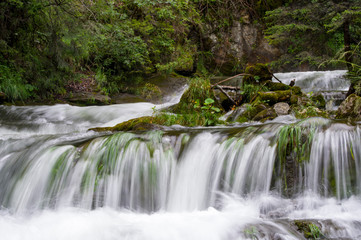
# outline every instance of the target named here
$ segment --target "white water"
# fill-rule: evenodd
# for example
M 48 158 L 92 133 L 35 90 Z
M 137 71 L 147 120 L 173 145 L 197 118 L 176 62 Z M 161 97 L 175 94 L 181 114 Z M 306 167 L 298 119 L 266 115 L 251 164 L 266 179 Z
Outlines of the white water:
M 347 91 L 350 85 L 350 81 L 345 78 L 346 70 L 336 70 L 332 71 L 320 71 L 298 72 L 278 73 L 274 74 L 279 80 L 285 84 L 289 84 L 291 80 L 295 80 L 295 86 L 299 86 L 305 92 L 330 91 Z M 277 81 L 274 78 L 273 81 Z
M 333 239 L 361 239 L 361 152 L 359 147 L 361 143 L 361 131 L 359 126 L 349 126 L 317 118 L 298 123 L 303 129 L 313 128 L 314 133 L 309 160 L 300 166 L 298 176 L 295 182 L 295 194 L 291 196 L 284 195 L 285 181 L 277 154 L 278 132 L 290 121 L 282 119 L 263 125 L 250 126 L 245 128 L 197 130 L 170 133 L 154 132 L 142 134 L 120 133 L 109 136 L 103 136 L 85 129 L 101 125 L 108 126 L 134 117 L 152 114 L 152 107 L 163 107 L 145 103 L 130 104 L 82 108 L 65 105 L 30 107 L 0 107 L 0 239 L 9 240 L 75 239 L 106 240 L 110 239 L 149 240 L 178 239 L 182 240 L 205 239 L 210 240 L 256 239 L 303 239 L 294 224 L 293 220 L 306 220 L 316 224 L 325 235 Z

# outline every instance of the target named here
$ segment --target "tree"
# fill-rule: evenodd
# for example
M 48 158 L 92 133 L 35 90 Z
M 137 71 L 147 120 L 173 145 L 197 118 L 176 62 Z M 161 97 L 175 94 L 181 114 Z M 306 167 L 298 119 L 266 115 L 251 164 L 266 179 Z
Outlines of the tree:
M 285 56 L 281 60 L 280 65 L 286 65 L 291 62 L 297 65 L 307 62 L 309 64 L 317 66 L 323 61 L 327 60 L 335 56 L 337 52 L 341 49 L 343 50 L 347 67 L 351 70 L 352 56 L 350 52 L 353 45 L 357 44 L 356 39 L 360 38 L 359 25 L 361 18 L 361 2 L 357 0 L 340 1 L 320 0 L 314 0 L 310 1 L 298 1 L 291 4 L 266 13 L 267 28 L 265 32 L 270 43 L 282 47 L 285 52 Z

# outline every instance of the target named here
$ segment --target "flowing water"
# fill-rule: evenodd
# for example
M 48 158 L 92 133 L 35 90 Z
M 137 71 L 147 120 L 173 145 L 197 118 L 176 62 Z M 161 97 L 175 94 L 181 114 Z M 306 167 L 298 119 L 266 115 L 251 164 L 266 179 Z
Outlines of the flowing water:
M 26 107 L 0 107 L 0 240 L 83 239 L 105 240 L 112 239 L 149 239 L 153 240 L 172 239 L 212 239 L 216 240 L 249 239 L 304 239 L 303 231 L 297 231 L 300 225 L 313 226 L 329 239 L 361 239 L 361 126 L 352 126 L 319 118 L 298 121 L 291 117 L 279 118 L 265 124 L 257 124 L 229 127 L 205 128 L 177 128 L 167 131 L 103 133 L 97 133 L 86 129 L 96 126 L 107 126 L 136 117 L 152 114 L 154 108 L 161 108 L 176 103 L 178 96 L 171 102 L 161 105 L 142 103 L 83 108 L 65 105 Z
M 350 85 L 350 81 L 345 77 L 347 70 L 335 70 L 333 71 L 319 71 L 299 72 L 277 73 L 275 75 L 280 81 L 286 84 L 289 84 L 291 80 L 295 80 L 295 85 L 301 87 L 302 90 L 310 95 L 321 93 L 325 99 L 327 104 L 326 106 L 327 110 L 337 110 L 337 108 L 346 97 L 346 94 Z M 276 81 L 275 77 L 272 81 Z

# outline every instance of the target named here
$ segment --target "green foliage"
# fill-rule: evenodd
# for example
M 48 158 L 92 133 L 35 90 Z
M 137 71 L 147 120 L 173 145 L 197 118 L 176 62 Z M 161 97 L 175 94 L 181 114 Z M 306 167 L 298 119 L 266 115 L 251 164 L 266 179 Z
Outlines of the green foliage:
M 258 236 L 259 232 L 256 227 L 253 226 L 249 228 L 243 230 L 244 234 L 247 239 L 257 240 L 258 239 L 257 234 Z
M 196 77 L 189 80 L 189 86 L 185 93 L 183 94 L 181 99 L 179 103 L 172 109 L 176 113 L 187 114 L 192 113 L 196 110 L 194 107 L 194 103 L 195 105 L 197 101 L 198 103 L 199 104 L 204 103 L 207 98 L 209 98 L 214 99 L 214 95 L 212 89 L 211 91 L 211 87 L 209 79 Z
M 300 163 L 304 162 L 309 160 L 312 142 L 314 135 L 315 131 L 315 127 L 312 126 L 308 128 L 306 128 L 297 124 L 292 124 L 284 126 L 280 129 L 277 144 L 277 148 L 278 158 L 280 159 L 281 163 L 285 163 L 287 156 L 291 156 Z
M 254 101 L 259 92 L 265 92 L 269 91 L 268 87 L 262 84 L 263 85 L 253 84 L 244 84 L 241 88 L 241 93 L 244 98 L 242 100 L 245 102 L 249 102 Z
M 306 63 L 314 67 L 318 66 L 321 62 L 331 59 L 339 50 L 348 51 L 349 44 L 347 39 L 360 39 L 359 27 L 359 23 L 361 19 L 361 4 L 357 1 L 350 0 L 346 1 L 333 1 L 321 0 L 319 1 L 296 1 L 289 5 L 278 8 L 272 11 L 267 11 L 265 19 L 267 24 L 266 37 L 271 44 L 278 46 L 286 50 L 285 54 L 271 66 L 276 67 L 296 67 L 302 64 Z
M 5 94 L 10 101 L 23 100 L 25 100 L 32 96 L 32 92 L 34 91 L 34 87 L 31 85 L 26 83 L 23 78 L 21 74 L 15 69 L 10 69 L 8 66 L 0 65 L 0 92 L 6 93 Z

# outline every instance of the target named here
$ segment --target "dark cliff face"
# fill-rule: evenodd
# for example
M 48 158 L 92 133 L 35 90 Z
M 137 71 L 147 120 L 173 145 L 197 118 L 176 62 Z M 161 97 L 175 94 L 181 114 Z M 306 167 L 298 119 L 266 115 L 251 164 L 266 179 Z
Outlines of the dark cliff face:
M 268 63 L 278 58 L 281 54 L 280 50 L 270 45 L 264 37 L 262 26 L 259 24 L 252 23 L 248 21 L 234 21 L 232 26 L 224 29 L 217 29 L 217 27 L 210 24 L 208 25 L 203 37 L 204 49 L 213 55 L 206 62 L 206 66 L 210 68 L 209 70 L 224 75 L 232 75 L 243 71 L 247 64 L 258 63 Z

